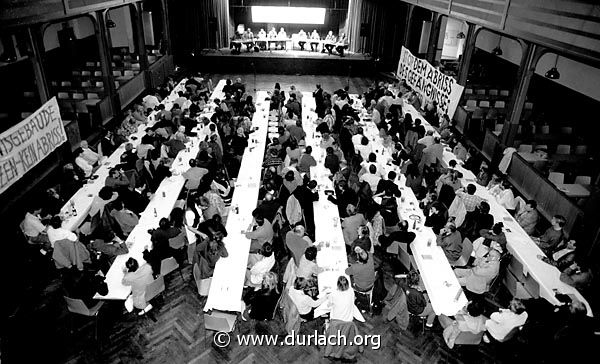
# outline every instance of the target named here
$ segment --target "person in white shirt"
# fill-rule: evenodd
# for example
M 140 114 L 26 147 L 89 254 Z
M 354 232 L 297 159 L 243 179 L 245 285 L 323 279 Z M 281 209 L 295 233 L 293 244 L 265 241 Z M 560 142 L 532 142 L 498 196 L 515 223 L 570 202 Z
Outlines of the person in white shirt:
M 374 153 L 370 153 L 367 160 L 364 161 L 360 164 L 363 169 L 364 167 L 364 171 L 367 172 L 370 170 L 371 165 L 375 166 L 377 171 L 377 175 L 382 178 L 386 177 L 385 176 L 385 170 L 383 165 L 377 161 L 377 155 Z
M 270 243 L 266 242 L 262 246 L 260 255 L 262 258 L 256 262 L 247 270 L 246 277 L 246 283 L 248 286 L 252 286 L 258 289 L 261 285 L 265 274 L 269 272 L 275 263 L 275 258 L 272 247 Z
M 77 237 L 75 233 L 74 233 L 69 230 L 62 228 L 62 219 L 58 216 L 54 216 L 50 221 L 50 225 L 47 230 L 47 235 L 51 246 L 54 247 L 55 242 L 62 240 L 67 239 L 74 242 L 77 241 Z
M 426 148 L 434 143 L 434 135 L 433 130 L 428 130 L 426 134 L 423 138 L 418 139 L 417 143 L 425 145 Z
M 83 152 L 82 148 L 79 148 L 74 152 L 75 156 L 75 164 L 83 171 L 86 178 L 88 178 L 92 175 L 93 171 L 93 167 L 87 161 L 83 156 Z
M 359 153 L 363 160 L 367 160 L 369 155 L 372 151 L 372 146 L 369 142 L 369 140 L 367 137 L 363 136 L 361 139 L 361 143 L 359 144 L 355 144 L 354 146 L 357 153 Z
M 357 134 L 353 135 L 351 139 L 353 144 L 354 145 L 356 146 L 361 144 L 362 139 L 364 136 L 364 131 L 362 127 L 358 127 L 357 130 Z
M 330 320 L 338 320 L 348 322 L 353 321 L 354 301 L 355 298 L 353 289 L 350 289 L 350 285 L 348 279 L 344 276 L 339 276 L 337 282 L 337 290 L 334 290 L 329 296 L 331 310 L 330 315 Z
M 84 140 L 80 143 L 80 147 L 82 150 L 82 155 L 81 155 L 89 164 L 93 166 L 97 164 L 101 159 L 100 155 L 89 148 L 88 142 Z
M 315 300 L 303 291 L 308 287 L 308 281 L 304 278 L 298 276 L 294 282 L 294 286 L 289 291 L 289 297 L 296 306 L 300 317 L 305 320 L 310 321 L 314 319 L 314 309 L 327 300 L 328 296 L 326 292 L 321 292 L 320 297 Z
M 303 97 L 302 92 L 296 89 L 295 85 L 291 85 L 290 88 L 289 95 L 294 94 L 296 95 L 296 99 L 300 104 L 302 107 L 302 101 Z
M 369 185 L 373 194 L 375 194 L 377 189 L 378 184 L 381 179 L 381 178 L 377 173 L 377 167 L 373 164 L 372 163 L 369 167 L 369 173 L 366 173 L 361 176 L 359 180 L 362 182 L 367 182 Z
M 142 100 L 144 110 L 148 110 L 149 109 L 154 110 L 156 106 L 160 104 L 160 102 L 158 98 L 155 94 L 150 94 L 145 96 Z
M 320 271 L 316 263 L 317 247 L 314 246 L 310 246 L 306 248 L 303 256 L 301 257 L 296 273 L 296 277 L 310 278 L 314 276 L 317 276 Z
M 37 244 L 48 243 L 48 238 L 46 232 L 47 227 L 43 224 L 41 220 L 40 215 L 42 208 L 35 206 L 29 207 L 21 224 L 22 231 L 31 243 Z
M 525 324 L 528 317 L 525 307 L 521 300 L 515 298 L 510 302 L 509 309 L 500 309 L 500 311 L 492 313 L 489 320 L 487 320 L 485 325 L 489 334 L 495 339 L 502 342 L 512 330 Z M 484 336 L 484 342 L 486 339 Z
M 516 210 L 517 200 L 515 200 L 514 194 L 510 185 L 509 181 L 504 181 L 502 184 L 501 190 L 496 197 L 497 202 L 507 210 L 510 212 Z

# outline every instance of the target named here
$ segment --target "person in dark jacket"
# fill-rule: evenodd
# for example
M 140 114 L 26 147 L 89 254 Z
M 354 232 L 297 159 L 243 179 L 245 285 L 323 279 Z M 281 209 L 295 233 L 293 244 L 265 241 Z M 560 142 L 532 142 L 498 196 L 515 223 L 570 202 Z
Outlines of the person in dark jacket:
M 246 321 L 246 315 L 252 319 L 261 321 L 262 320 L 272 320 L 277 303 L 280 295 L 277 287 L 278 283 L 278 276 L 273 272 L 269 272 L 264 275 L 261 287 L 258 291 L 251 291 L 244 296 L 244 302 L 247 308 L 246 310 L 242 312 L 242 319 Z
M 81 299 L 88 308 L 94 307 L 99 301 L 93 298 L 97 294 L 104 295 L 108 294 L 108 287 L 104 280 L 104 276 L 100 274 L 86 270 L 80 272 L 79 270 L 74 269 L 65 275 L 64 286 L 63 286 L 67 297 L 75 299 Z
M 443 204 L 436 201 L 436 202 L 431 205 L 427 216 L 424 225 L 432 228 L 435 234 L 438 235 L 446 223 L 448 218 L 447 213 L 447 209 Z

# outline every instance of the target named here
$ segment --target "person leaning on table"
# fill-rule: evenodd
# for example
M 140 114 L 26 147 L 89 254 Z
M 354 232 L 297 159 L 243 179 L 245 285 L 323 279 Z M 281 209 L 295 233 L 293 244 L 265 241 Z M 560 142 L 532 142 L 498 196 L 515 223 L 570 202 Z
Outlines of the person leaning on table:
M 296 307 L 300 317 L 301 318 L 307 321 L 311 321 L 315 318 L 314 313 L 315 308 L 321 305 L 328 298 L 328 294 L 322 292 L 319 298 L 315 299 L 307 294 L 311 292 L 307 290 L 308 282 L 304 277 L 296 277 L 293 287 L 290 288 L 289 293 L 290 298 Z
M 454 270 L 460 284 L 465 287 L 470 291 L 477 294 L 482 294 L 488 291 L 490 282 L 499 274 L 500 262 L 501 253 L 494 249 L 491 249 L 484 257 L 476 259 L 473 268 L 465 269 L 458 268 Z
M 546 255 L 552 255 L 554 251 L 565 238 L 565 234 L 563 228 L 566 223 L 566 219 L 560 215 L 555 215 L 551 220 L 551 226 L 539 237 L 532 239 L 542 250 Z
M 146 287 L 153 282 L 153 272 L 151 266 L 145 262 L 141 267 L 135 258 L 129 258 L 127 261 L 123 270 L 124 274 L 122 281 L 123 285 L 131 286 L 132 293 L 131 294 L 133 301 L 133 306 L 141 310 L 138 314 L 143 315 L 152 309 L 152 305 L 147 302 L 145 298 Z
M 501 341 L 514 329 L 525 324 L 528 317 L 525 306 L 520 299 L 515 298 L 511 301 L 508 309 L 501 309 L 497 312 L 492 313 L 489 320 L 487 320 L 485 325 L 490 336 L 496 340 Z M 489 336 L 485 335 L 484 337 L 484 341 L 489 342 Z

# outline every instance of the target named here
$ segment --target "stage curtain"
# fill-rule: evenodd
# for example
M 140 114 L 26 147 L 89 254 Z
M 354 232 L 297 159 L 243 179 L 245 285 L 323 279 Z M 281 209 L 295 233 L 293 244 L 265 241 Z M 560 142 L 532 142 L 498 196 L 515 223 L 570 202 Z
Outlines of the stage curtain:
M 230 21 L 229 6 L 229 0 L 212 0 L 213 16 L 217 18 L 217 22 L 216 47 L 218 48 L 229 47 L 229 40 L 231 35 L 230 30 L 232 30 L 232 26 Z
M 361 50 L 362 44 L 362 40 L 360 36 L 360 30 L 362 19 L 362 14 L 363 0 L 349 0 L 348 9 L 348 16 L 346 22 L 345 32 L 348 38 L 349 42 L 349 50 L 352 52 L 365 51 Z

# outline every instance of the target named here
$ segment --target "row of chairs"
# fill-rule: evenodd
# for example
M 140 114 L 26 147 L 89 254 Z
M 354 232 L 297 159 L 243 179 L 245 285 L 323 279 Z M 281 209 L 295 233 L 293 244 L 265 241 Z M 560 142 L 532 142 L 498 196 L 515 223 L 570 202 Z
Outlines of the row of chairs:
M 491 104 L 489 100 L 480 100 L 478 103 L 477 100 L 472 99 L 468 99 L 465 104 L 467 108 L 473 108 L 473 109 L 477 107 L 484 108 L 489 108 L 493 105 L 494 108 L 499 109 L 504 109 L 506 106 L 506 102 L 501 100 L 495 101 Z
M 571 145 L 565 144 L 559 144 L 556 149 L 555 154 L 567 155 L 570 154 L 572 150 Z M 518 148 L 518 152 L 522 152 L 529 153 L 533 152 L 534 148 L 533 144 L 520 144 Z M 585 155 L 587 152 L 587 145 L 577 145 L 574 150 L 574 155 Z M 548 146 L 544 144 L 537 144 L 534 149 L 541 149 L 548 150 Z
M 73 93 L 65 92 L 58 92 L 56 97 L 60 100 L 86 100 L 84 99 L 91 100 L 98 100 L 100 99 L 100 95 L 98 93 L 94 92 L 86 92 L 83 91 L 79 92 L 71 92 Z M 103 85 L 101 85 L 97 87 L 103 87 Z
M 465 95 L 478 95 L 482 96 L 486 95 L 491 96 L 497 96 L 508 97 L 510 96 L 510 92 L 509 90 L 487 89 L 477 89 L 467 88 L 463 91 Z
M 126 69 L 122 71 L 118 70 L 113 70 L 112 72 L 113 76 L 119 77 L 126 76 L 132 77 L 139 73 L 140 69 L 139 64 L 135 64 L 136 66 L 130 69 Z M 72 76 L 77 77 L 103 77 L 103 71 L 78 70 L 72 70 Z M 70 81 L 60 81 L 63 82 L 72 82 Z
M 557 184 L 564 184 L 565 174 L 561 172 L 550 172 L 548 178 L 548 180 L 556 185 Z M 591 180 L 592 182 L 591 176 L 588 176 L 580 175 L 575 178 L 574 184 L 591 185 Z

